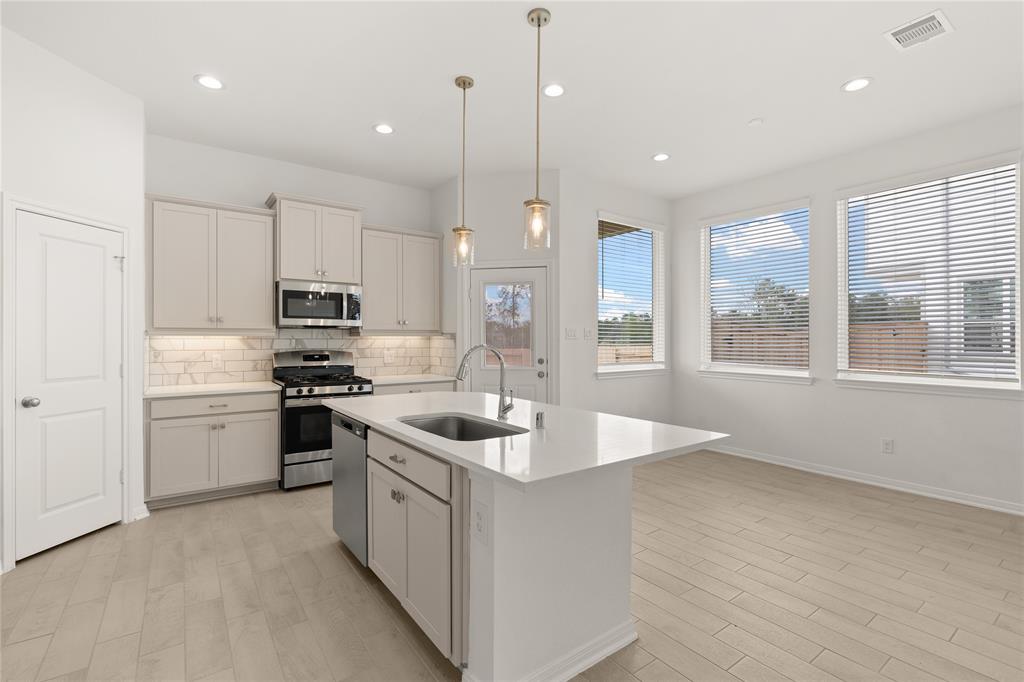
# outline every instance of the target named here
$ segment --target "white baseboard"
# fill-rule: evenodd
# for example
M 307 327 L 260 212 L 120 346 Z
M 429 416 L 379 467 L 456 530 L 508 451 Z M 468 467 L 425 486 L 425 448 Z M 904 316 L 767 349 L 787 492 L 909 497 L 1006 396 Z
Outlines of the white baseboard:
M 563 682 L 586 670 L 637 639 L 637 634 L 633 621 L 629 620 L 563 656 L 526 675 L 523 679 L 532 682 Z
M 135 508 L 131 513 L 130 517 L 129 522 L 137 521 L 145 518 L 149 516 L 150 514 L 148 507 L 144 504 Z
M 895 490 L 1016 515 L 1024 516 L 1024 504 L 1002 500 L 879 476 L 772 455 L 739 448 L 717 445 L 710 449 L 728 454 L 778 465 L 790 468 Z

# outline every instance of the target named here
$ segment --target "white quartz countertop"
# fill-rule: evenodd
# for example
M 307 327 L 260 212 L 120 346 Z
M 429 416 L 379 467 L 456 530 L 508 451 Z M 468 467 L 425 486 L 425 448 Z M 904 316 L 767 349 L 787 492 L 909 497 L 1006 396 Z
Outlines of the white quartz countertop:
M 206 395 L 275 392 L 281 391 L 281 386 L 268 380 L 259 382 L 247 382 L 204 384 L 195 384 L 153 387 L 147 388 L 144 393 L 145 398 L 180 397 Z
M 443 375 L 429 374 L 412 374 L 408 375 L 398 375 L 376 376 L 371 377 L 373 385 L 397 385 L 446 382 L 454 382 L 456 377 Z
M 373 396 L 358 400 L 336 399 L 323 401 L 331 409 L 367 425 L 374 430 L 447 461 L 521 489 L 544 480 L 575 474 L 606 466 L 632 466 L 698 450 L 726 434 L 517 399 L 507 423 L 529 429 L 528 433 L 478 441 L 454 441 L 418 429 L 397 420 L 403 417 L 458 413 L 495 420 L 499 398 L 494 394 L 465 392 L 432 392 L 425 393 Z M 545 412 L 545 429 L 534 428 L 537 411 Z

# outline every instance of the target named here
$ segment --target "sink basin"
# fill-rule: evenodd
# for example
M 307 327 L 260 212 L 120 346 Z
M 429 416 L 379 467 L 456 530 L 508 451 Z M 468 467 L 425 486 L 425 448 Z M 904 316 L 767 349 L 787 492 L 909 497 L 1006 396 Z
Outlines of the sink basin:
M 444 438 L 457 441 L 475 441 L 510 436 L 527 433 L 528 429 L 510 425 L 466 414 L 450 413 L 402 417 L 397 420 L 413 427 Z

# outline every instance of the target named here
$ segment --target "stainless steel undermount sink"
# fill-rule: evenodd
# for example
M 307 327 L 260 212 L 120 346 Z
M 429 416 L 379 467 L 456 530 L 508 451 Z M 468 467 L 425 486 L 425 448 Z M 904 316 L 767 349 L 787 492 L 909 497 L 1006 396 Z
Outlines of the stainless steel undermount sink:
M 453 413 L 435 414 L 400 417 L 398 421 L 413 427 L 450 440 L 461 441 L 475 441 L 510 436 L 527 433 L 528 429 L 510 425 L 466 414 Z

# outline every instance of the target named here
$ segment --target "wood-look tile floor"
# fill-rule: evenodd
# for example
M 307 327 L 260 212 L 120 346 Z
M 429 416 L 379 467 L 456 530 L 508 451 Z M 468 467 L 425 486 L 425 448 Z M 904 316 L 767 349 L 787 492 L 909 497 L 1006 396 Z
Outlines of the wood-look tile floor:
M 634 487 L 633 608 L 640 640 L 581 675 L 578 680 L 949 680 L 1024 681 L 1024 519 L 786 469 L 714 453 L 703 452 L 637 468 Z M 375 578 L 341 549 L 331 528 L 329 486 L 289 492 L 271 492 L 157 511 L 141 522 L 104 529 L 24 561 L 2 578 L 2 680 L 97 679 L 194 680 L 440 680 L 458 677 Z

